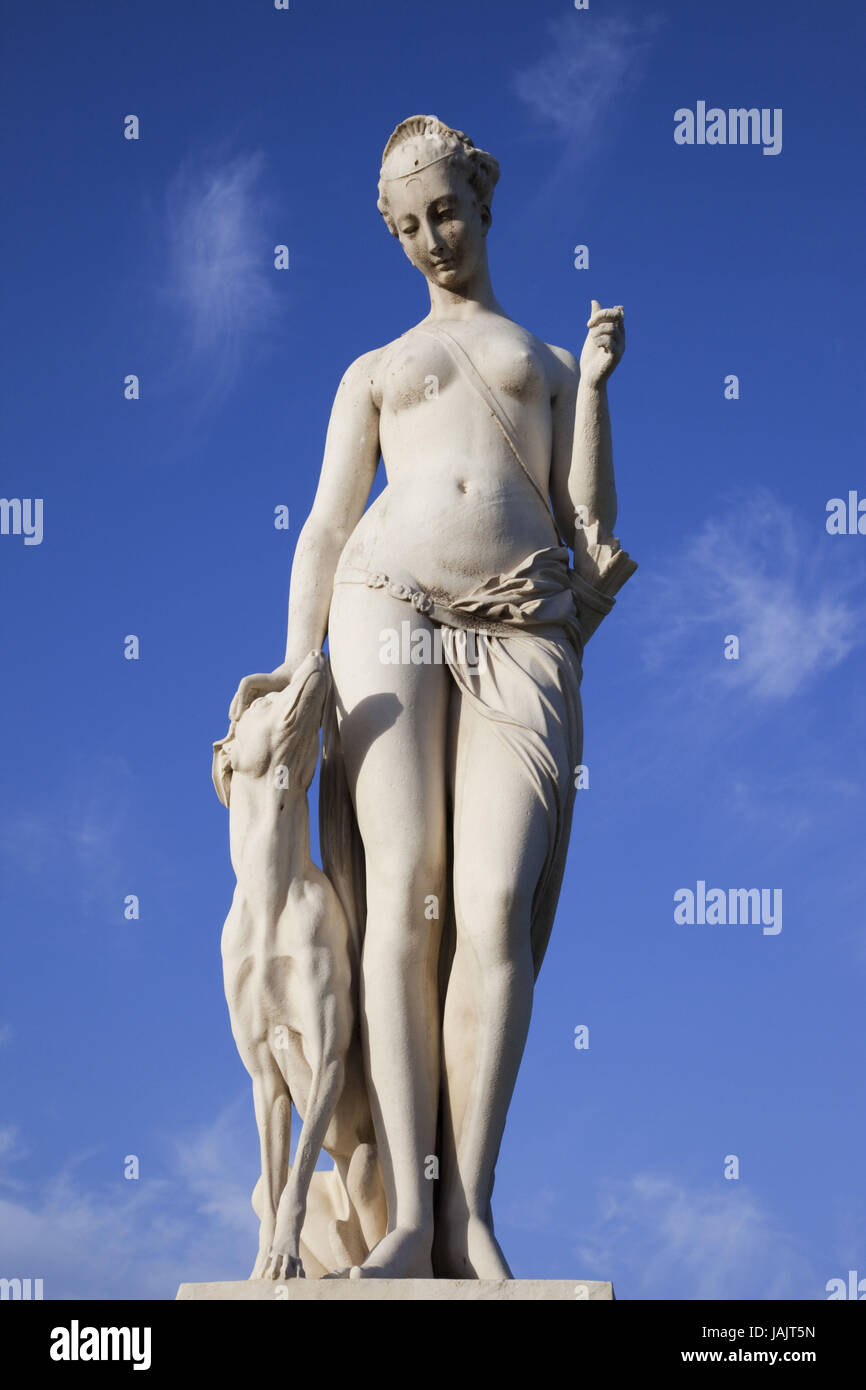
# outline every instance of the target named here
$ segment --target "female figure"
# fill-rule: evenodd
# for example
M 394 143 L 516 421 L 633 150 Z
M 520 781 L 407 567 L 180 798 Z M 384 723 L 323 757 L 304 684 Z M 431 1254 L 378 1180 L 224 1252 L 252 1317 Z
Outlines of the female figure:
M 389 229 L 430 287 L 430 314 L 395 341 L 362 356 L 346 371 L 333 406 L 319 487 L 292 565 L 286 661 L 272 673 L 244 678 L 232 703 L 232 719 L 259 693 L 283 688 L 301 659 L 328 639 L 338 718 L 324 757 L 339 753 L 363 861 L 361 1022 L 365 1069 L 388 1205 L 388 1232 L 363 1265 L 364 1276 L 509 1278 L 509 1268 L 494 1236 L 490 1202 L 496 1160 L 530 1020 L 534 983 L 552 925 L 570 829 L 575 768 L 581 759 L 580 677 L 583 642 L 614 600 L 598 592 L 599 556 L 616 557 L 609 595 L 634 567 L 612 539 L 616 505 L 605 383 L 624 350 L 623 312 L 594 305 L 579 365 L 569 351 L 543 343 L 508 317 L 492 293 L 486 248 L 498 163 L 463 134 L 430 117 L 413 117 L 396 128 L 384 152 L 378 205 Z M 329 844 L 329 810 L 324 817 L 322 845 L 346 891 L 348 849 Z M 559 535 L 582 556 L 592 587 L 572 572 Z M 381 451 L 387 487 L 365 513 Z

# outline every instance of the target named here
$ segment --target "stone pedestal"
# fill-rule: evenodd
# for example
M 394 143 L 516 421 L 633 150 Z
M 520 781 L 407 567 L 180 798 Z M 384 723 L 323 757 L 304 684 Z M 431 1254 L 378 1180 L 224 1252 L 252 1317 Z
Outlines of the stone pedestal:
M 611 1301 L 615 1298 L 612 1283 L 603 1281 L 557 1280 L 528 1280 L 362 1279 L 297 1279 L 284 1283 L 258 1279 L 241 1281 L 180 1284 L 176 1298 L 180 1301 L 379 1301 Z

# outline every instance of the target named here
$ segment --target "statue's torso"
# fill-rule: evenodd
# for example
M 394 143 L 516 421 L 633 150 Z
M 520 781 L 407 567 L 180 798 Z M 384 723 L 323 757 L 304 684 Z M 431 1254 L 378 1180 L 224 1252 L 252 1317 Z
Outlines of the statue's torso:
M 382 350 L 372 390 L 380 415 L 380 441 L 388 486 L 362 518 L 345 547 L 341 564 L 387 573 L 397 570 L 410 575 L 430 593 L 457 598 L 491 575 L 507 572 L 532 552 L 558 543 L 552 516 L 521 467 L 494 416 L 459 369 L 447 347 L 419 326 Z M 545 496 L 549 485 L 552 438 L 551 400 L 561 367 L 551 350 L 510 320 L 487 314 L 474 321 L 446 324 L 447 331 L 464 348 L 513 423 L 521 457 Z

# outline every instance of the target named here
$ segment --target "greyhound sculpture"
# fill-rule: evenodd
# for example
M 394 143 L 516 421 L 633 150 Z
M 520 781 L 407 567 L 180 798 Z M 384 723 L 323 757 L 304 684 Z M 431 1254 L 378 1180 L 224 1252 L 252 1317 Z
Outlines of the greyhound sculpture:
M 359 1051 L 355 1009 L 358 963 L 346 916 L 331 882 L 310 857 L 307 793 L 318 761 L 319 733 L 331 676 L 323 653 L 311 652 L 299 666 L 285 689 L 256 699 L 214 748 L 213 778 L 217 793 L 230 812 L 230 854 L 238 885 L 221 935 L 224 981 L 233 1035 L 251 1081 L 261 1149 L 261 1176 L 252 1197 L 260 1221 L 259 1252 L 251 1276 L 278 1279 L 305 1275 L 301 1234 L 320 1274 L 360 1263 L 385 1230 L 386 1211 Z M 335 1173 L 316 1173 L 313 1191 L 317 1216 L 324 1219 L 328 1240 L 316 1239 L 303 1229 L 312 1179 L 323 1146 L 335 1160 Z M 292 1104 L 303 1119 L 294 1164 L 289 1168 Z

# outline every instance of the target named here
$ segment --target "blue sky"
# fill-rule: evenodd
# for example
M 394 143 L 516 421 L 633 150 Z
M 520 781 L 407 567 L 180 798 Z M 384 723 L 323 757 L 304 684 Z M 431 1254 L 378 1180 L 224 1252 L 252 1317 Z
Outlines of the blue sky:
M 0 1275 L 45 1278 L 45 1296 L 173 1297 L 178 1281 L 246 1277 L 254 1255 L 257 1146 L 248 1083 L 230 1038 L 218 944 L 232 889 L 225 814 L 210 785 L 210 759 L 239 677 L 281 661 L 291 555 L 315 489 L 331 399 L 345 366 L 425 315 L 424 284 L 388 235 L 375 206 L 379 157 L 393 126 L 416 111 L 440 115 L 501 160 L 489 249 L 495 292 L 509 314 L 546 340 L 580 352 L 591 298 L 626 305 L 628 352 L 610 388 L 622 542 L 641 566 L 587 650 L 583 688 L 590 787 L 579 795 L 564 886 L 496 1178 L 497 1229 L 517 1277 L 612 1278 L 619 1298 L 823 1298 L 827 1279 L 866 1272 L 863 1047 L 866 535 L 827 535 L 827 500 L 863 496 L 862 9 L 853 3 L 601 4 L 580 13 L 563 0 L 442 0 L 436 7 L 297 0 L 283 13 L 262 0 L 156 1 L 140 7 L 7 5 L 4 260 L 9 279 L 4 343 L 2 496 L 44 499 L 43 543 L 0 534 L 2 654 L 0 1069 Z M 698 104 L 783 110 L 783 150 L 675 145 L 674 111 Z M 673 894 L 697 885 L 783 889 L 783 929 L 675 924 Z M 140 1157 L 140 1180 L 123 1181 L 125 1155 Z M 275 244 L 290 247 L 290 270 L 273 269 Z M 141 399 L 123 399 L 126 374 L 140 376 Z M 122 138 L 127 114 L 140 116 L 140 140 Z M 140 637 L 140 661 L 123 659 L 128 633 Z M 740 637 L 739 661 L 723 659 L 726 635 Z M 289 532 L 272 527 L 277 505 L 290 507 Z M 574 245 L 589 246 L 589 269 L 573 268 Z M 123 919 L 129 893 L 140 896 L 140 920 Z M 572 1046 L 577 1024 L 590 1027 L 588 1051 Z M 740 1179 L 723 1178 L 726 1155 L 739 1157 Z M 723 395 L 729 373 L 739 376 L 739 400 Z

